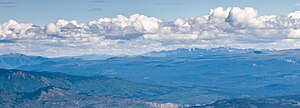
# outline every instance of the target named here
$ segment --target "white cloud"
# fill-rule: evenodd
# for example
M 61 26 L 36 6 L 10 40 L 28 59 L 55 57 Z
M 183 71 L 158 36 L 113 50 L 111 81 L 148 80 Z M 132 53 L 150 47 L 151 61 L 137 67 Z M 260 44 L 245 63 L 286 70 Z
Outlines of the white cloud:
M 60 32 L 60 28 L 55 25 L 56 24 L 50 23 L 46 25 L 45 29 L 48 34 L 58 34 L 56 33 Z
M 288 35 L 287 36 L 288 38 L 295 39 L 300 39 L 300 29 L 294 29 L 290 30 Z
M 155 40 L 159 41 L 174 40 L 194 40 L 198 39 L 199 35 L 198 37 L 198 34 L 144 34 L 143 37 L 144 39 Z
M 224 10 L 224 8 L 223 7 L 219 7 L 215 9 L 211 9 L 210 11 L 209 18 L 210 21 L 218 23 L 222 23 L 226 21 L 225 20 L 228 16 L 230 11 L 231 11 L 232 8 L 228 8 Z
M 13 20 L 9 20 L 9 21 L 5 23 L 0 25 L 0 38 L 4 39 L 19 38 L 26 38 L 28 36 L 27 31 L 32 28 L 32 24 L 27 24 L 19 23 Z M 17 34 L 25 34 L 21 36 Z
M 142 15 L 137 14 L 130 16 L 130 20 L 132 23 L 132 24 L 136 31 L 141 32 L 150 33 L 154 33 L 158 31 L 159 27 L 159 23 L 160 21 L 156 18 L 152 17 L 148 18 L 149 17 Z
M 12 20 L 0 25 L 0 40 L 14 40 L 9 43 L 0 42 L 0 53 L 16 52 L 48 56 L 79 55 L 82 54 L 111 54 L 115 55 L 126 54 L 139 54 L 154 51 L 184 47 L 190 48 L 195 47 L 205 48 L 214 47 L 257 48 L 289 49 L 290 48 L 300 48 L 300 12 L 296 11 L 285 16 L 261 16 L 258 11 L 250 7 L 243 8 L 233 7 L 225 8 L 219 7 L 215 9 L 211 9 L 208 15 L 186 19 L 182 18 L 178 18 L 173 21 L 162 21 L 158 18 L 137 14 L 132 15 L 128 17 L 119 15 L 114 18 L 102 18 L 86 23 L 88 24 L 80 23 L 75 20 L 70 21 L 61 19 L 54 23 L 50 23 L 43 27 L 37 27 L 30 24 L 19 23 Z
M 128 18 L 124 16 L 120 15 L 119 15 L 115 18 L 101 18 L 97 20 L 93 21 L 90 21 L 88 24 L 88 31 L 92 32 L 93 33 L 109 35 L 132 34 L 130 33 L 154 33 L 158 32 L 159 28 L 159 25 L 161 21 L 159 19 L 152 17 L 148 17 L 144 15 L 137 14 L 133 14 L 135 15 L 132 15 Z
M 226 17 L 226 22 L 227 22 L 231 25 L 235 27 L 242 28 L 259 28 L 264 27 L 264 25 L 262 21 L 257 19 L 259 16 L 258 12 L 255 9 L 247 7 L 243 9 L 237 8 L 239 7 L 236 7 L 232 8 L 229 12 L 229 14 L 227 18 Z
M 297 12 L 289 13 L 288 16 L 289 18 L 294 19 L 300 19 L 300 11 L 295 11 Z

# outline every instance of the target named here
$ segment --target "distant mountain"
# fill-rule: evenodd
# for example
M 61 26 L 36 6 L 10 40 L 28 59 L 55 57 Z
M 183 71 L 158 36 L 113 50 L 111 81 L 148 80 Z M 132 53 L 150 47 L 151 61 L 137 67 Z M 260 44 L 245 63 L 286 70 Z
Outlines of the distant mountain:
M 260 98 L 245 98 L 227 99 L 219 100 L 212 104 L 211 104 L 200 106 L 188 107 L 191 108 L 299 108 L 300 106 L 300 95 L 291 95 L 289 96 L 280 96 L 276 97 Z
M 236 97 L 234 98 L 245 97 L 266 97 L 282 95 L 300 94 L 300 54 L 300 50 L 281 50 L 277 51 L 267 50 L 250 50 L 218 48 L 209 50 L 199 49 L 195 49 L 196 53 L 192 53 L 187 49 L 180 49 L 166 52 L 158 52 L 167 56 L 151 56 L 121 57 L 114 57 L 104 60 L 83 60 L 75 61 L 44 62 L 40 64 L 34 65 L 21 66 L 17 69 L 32 71 L 40 71 L 61 72 L 74 75 L 101 75 L 120 78 L 136 82 L 147 84 L 161 85 L 171 87 L 176 87 L 194 88 L 193 91 L 187 94 L 181 94 L 182 97 L 192 96 L 191 100 L 186 100 L 182 99 L 181 103 L 187 103 L 191 104 L 202 103 L 208 103 L 213 102 L 218 99 Z M 192 89 L 184 89 L 188 91 Z
M 0 55 L 0 68 L 7 69 L 15 69 L 21 66 L 34 65 L 40 64 L 46 62 L 54 62 L 69 61 L 75 62 L 83 59 L 78 58 L 74 58 L 70 57 L 69 58 L 65 57 L 54 58 L 50 58 L 39 56 L 32 56 L 16 53 L 8 53 L 10 54 L 6 54 Z
M 263 54 L 263 52 L 268 52 L 271 50 L 263 50 L 259 51 L 254 49 L 240 49 L 224 47 L 221 47 L 217 48 L 205 49 L 193 48 L 185 49 L 187 48 L 181 48 L 174 50 L 161 51 L 157 52 L 152 52 L 145 54 L 145 56 L 158 57 L 198 57 L 218 55 L 226 55 L 233 54 L 231 55 L 240 54 Z
M 180 104 L 186 104 L 190 105 L 195 104 L 208 104 L 220 99 L 235 98 L 256 98 L 269 97 L 283 95 L 290 95 L 299 94 L 300 84 L 300 50 L 263 50 L 220 48 L 214 49 L 180 49 L 169 51 L 163 51 L 150 55 L 119 57 L 112 57 L 102 60 L 85 60 L 78 58 L 51 58 L 36 64 L 32 64 L 20 65 L 17 69 L 28 71 L 10 70 L 1 70 L 0 83 L 0 89 L 14 93 L 21 92 L 33 92 L 41 88 L 52 86 L 61 89 L 70 90 L 94 96 L 104 97 L 108 96 L 142 101 L 155 106 L 160 106 L 156 103 L 164 103 L 168 102 Z M 29 71 L 37 71 L 35 72 L 27 72 Z M 61 73 L 53 73 L 55 72 L 63 72 Z M 13 65 L 19 65 L 18 63 Z
M 87 55 L 74 56 L 66 57 L 67 58 L 76 58 L 84 60 L 104 60 L 112 57 L 116 57 L 115 56 L 109 55 L 99 55 L 93 54 L 89 54 Z
M 25 65 L 30 65 L 39 64 L 43 62 L 48 60 L 48 58 L 46 58 L 39 56 L 28 56 L 21 54 L 15 53 L 12 53 L 8 54 L 0 55 L 0 68 L 13 69 L 14 69 L 20 66 Z

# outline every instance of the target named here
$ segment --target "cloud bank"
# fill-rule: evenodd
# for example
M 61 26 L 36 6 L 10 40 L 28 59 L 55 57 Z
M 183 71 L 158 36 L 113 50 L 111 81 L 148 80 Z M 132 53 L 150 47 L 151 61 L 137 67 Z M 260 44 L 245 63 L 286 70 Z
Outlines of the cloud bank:
M 21 23 L 11 20 L 0 25 L 0 53 L 14 52 L 37 55 L 52 56 L 80 55 L 85 54 L 98 54 L 121 55 L 132 55 L 146 53 L 151 51 L 155 51 L 182 48 L 201 48 L 224 47 L 245 48 L 268 49 L 289 49 L 300 48 L 300 11 L 293 12 L 285 16 L 261 16 L 258 11 L 250 7 L 243 8 L 235 7 L 224 8 L 220 7 L 211 10 L 207 16 L 200 16 L 188 19 L 180 18 L 173 21 L 163 21 L 157 18 L 138 14 L 135 14 L 128 17 L 119 15 L 114 18 L 102 18 L 89 22 L 85 24 L 79 23 L 75 20 L 68 21 L 63 19 L 58 20 L 57 22 L 51 23 L 41 27 L 33 24 L 27 24 Z

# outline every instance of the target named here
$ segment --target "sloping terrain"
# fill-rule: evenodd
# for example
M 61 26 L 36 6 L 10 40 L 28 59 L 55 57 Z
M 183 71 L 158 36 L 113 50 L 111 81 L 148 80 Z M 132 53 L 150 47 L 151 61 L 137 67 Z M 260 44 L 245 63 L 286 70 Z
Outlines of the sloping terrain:
M 61 72 L 76 75 L 102 75 L 116 77 L 142 83 L 178 87 L 190 87 L 207 91 L 216 92 L 224 97 L 264 97 L 286 95 L 299 94 L 300 80 L 300 75 L 299 50 L 293 50 L 271 51 L 267 50 L 257 51 L 249 49 L 247 50 L 218 48 L 209 50 L 197 49 L 180 49 L 172 51 L 155 52 L 145 56 L 129 57 L 116 57 L 103 60 L 82 61 L 72 62 L 67 61 L 61 62 L 46 62 L 37 65 L 21 66 L 20 69 L 34 71 L 42 71 Z
M 271 97 L 265 98 L 245 98 L 229 99 L 225 99 L 216 101 L 215 103 L 201 106 L 189 107 L 192 108 L 299 108 L 300 106 L 300 95 L 292 95 L 288 96 Z
M 128 81 L 123 80 L 116 78 L 109 78 L 98 76 L 94 76 L 90 77 L 86 76 L 75 76 L 58 73 L 47 73 L 43 72 L 41 73 L 29 72 L 17 70 L 8 70 L 0 69 L 0 88 L 4 90 L 19 92 L 32 92 L 40 88 L 50 86 L 54 86 L 56 87 L 70 89 L 82 92 L 83 93 L 87 93 L 95 95 L 108 96 L 124 97 L 141 98 L 147 97 L 149 98 L 166 94 L 173 92 L 172 88 L 160 86 L 155 86 L 145 85 Z
M 141 86 L 134 87 L 126 91 L 120 91 L 113 95 L 119 96 L 132 97 L 135 99 L 143 99 L 147 101 L 172 102 L 183 104 L 206 104 L 214 102 L 219 99 L 231 98 L 264 97 L 299 94 L 300 84 L 300 50 L 261 50 L 259 51 L 252 49 L 216 48 L 214 49 L 180 49 L 168 51 L 154 52 L 142 56 L 122 57 L 114 57 L 103 60 L 84 60 L 80 59 L 72 60 L 69 59 L 53 61 L 45 61 L 39 64 L 27 65 L 21 65 L 18 69 L 30 71 L 45 72 L 60 72 L 73 75 L 79 75 L 83 78 L 81 83 L 94 82 L 93 78 L 86 76 L 102 76 L 119 78 L 139 83 L 141 85 L 162 85 L 159 87 L 164 87 L 168 88 L 158 92 L 152 91 L 155 95 L 149 94 L 148 89 Z M 148 92 L 145 94 L 136 94 L 139 90 Z M 83 84 L 76 85 L 73 85 L 81 89 Z M 89 83 L 90 85 L 85 89 L 91 90 L 89 86 L 96 86 Z M 131 95 L 126 94 L 128 91 L 133 91 Z M 105 91 L 100 86 L 99 91 Z M 111 95 L 111 93 L 102 92 L 104 94 Z M 108 86 L 111 82 L 107 82 Z M 87 77 L 85 80 L 83 76 Z M 120 84 L 126 86 L 127 84 Z M 114 91 L 115 89 L 107 91 Z
M 52 86 L 46 86 L 48 87 L 43 87 L 35 91 L 31 92 L 9 92 L 4 90 L 0 90 L 0 107 L 5 108 L 10 108 L 14 107 L 21 108 L 55 108 L 74 108 L 87 107 L 108 108 L 121 108 L 119 107 L 128 108 L 132 108 L 130 107 L 139 108 L 150 108 L 152 107 L 148 104 L 144 102 L 137 101 L 130 99 L 116 98 L 105 96 L 96 96 L 85 94 L 87 93 L 82 93 L 68 89 L 59 88 Z
M 175 87 L 159 86 L 142 84 L 124 80 L 117 78 L 110 78 L 99 76 L 78 76 L 68 75 L 61 73 L 37 72 L 32 72 L 17 70 L 10 70 L 0 69 L 0 89 L 8 92 L 15 93 L 34 92 L 42 88 L 52 86 L 60 89 L 74 91 L 75 95 L 79 94 L 83 94 L 88 96 L 103 97 L 110 97 L 119 98 L 132 99 L 144 102 L 169 103 L 183 103 L 187 104 L 198 103 L 206 103 L 216 99 L 221 95 L 217 93 L 212 93 L 208 91 L 193 88 Z M 210 97 L 202 98 L 208 94 L 212 94 Z

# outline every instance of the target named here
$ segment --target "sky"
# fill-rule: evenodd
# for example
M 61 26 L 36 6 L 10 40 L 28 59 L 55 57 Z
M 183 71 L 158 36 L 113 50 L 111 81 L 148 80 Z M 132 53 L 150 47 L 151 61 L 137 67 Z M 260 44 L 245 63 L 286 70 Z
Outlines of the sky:
M 97 0 L 0 0 L 0 54 L 11 53 L 20 53 L 30 55 L 37 55 L 49 57 L 74 56 L 94 54 L 99 55 L 138 55 L 148 53 L 153 51 L 172 50 L 179 48 L 206 48 L 227 47 L 244 49 L 248 48 L 261 49 L 273 49 L 277 50 L 286 49 L 300 49 L 300 1 L 292 0 L 204 0 L 126 0 L 113 1 Z
M 82 23 L 85 23 L 89 21 L 104 17 L 112 18 L 120 14 L 127 16 L 137 13 L 149 16 L 153 16 L 166 21 L 170 21 L 180 17 L 181 18 L 189 18 L 202 15 L 208 15 L 210 9 L 218 7 L 252 7 L 260 11 L 260 14 L 265 15 L 285 15 L 289 13 L 300 9 L 300 0 L 0 0 L 0 23 L 3 23 L 11 19 L 21 22 L 32 23 L 38 25 L 43 26 L 50 22 L 54 22 L 59 19 L 76 20 Z

